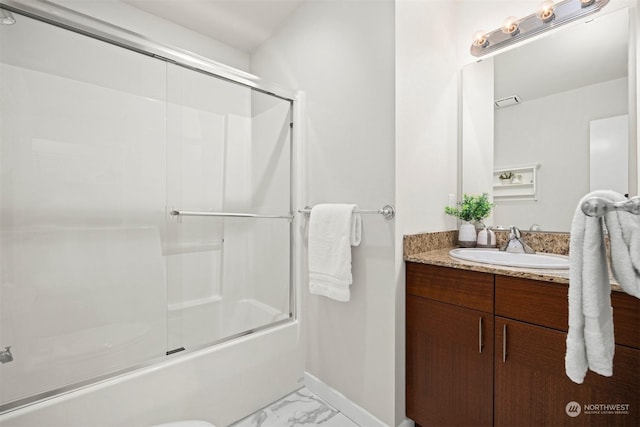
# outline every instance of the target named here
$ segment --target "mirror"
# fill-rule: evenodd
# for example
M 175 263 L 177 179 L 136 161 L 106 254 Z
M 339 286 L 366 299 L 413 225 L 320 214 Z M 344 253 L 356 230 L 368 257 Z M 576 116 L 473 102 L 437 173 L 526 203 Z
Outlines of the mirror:
M 637 195 L 637 144 L 635 136 L 635 72 L 629 74 L 629 69 L 635 70 L 635 56 L 629 61 L 629 9 L 622 9 L 608 14 L 600 14 L 591 21 L 568 26 L 515 48 L 464 67 L 462 73 L 462 167 L 460 173 L 461 191 L 468 194 L 491 193 L 495 206 L 492 217 L 487 221 L 488 225 L 507 227 L 513 224 L 525 231 L 538 224 L 540 230 L 568 232 L 577 203 L 585 194 L 596 189 L 613 189 L 623 194 Z

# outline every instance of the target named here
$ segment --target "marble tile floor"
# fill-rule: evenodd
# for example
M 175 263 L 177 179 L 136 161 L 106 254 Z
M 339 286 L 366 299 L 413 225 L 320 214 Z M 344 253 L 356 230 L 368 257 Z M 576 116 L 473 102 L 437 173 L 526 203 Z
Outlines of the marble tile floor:
M 306 388 L 303 388 L 279 400 L 230 426 L 231 427 L 306 427 L 312 426 L 329 427 L 359 427 L 359 426 Z

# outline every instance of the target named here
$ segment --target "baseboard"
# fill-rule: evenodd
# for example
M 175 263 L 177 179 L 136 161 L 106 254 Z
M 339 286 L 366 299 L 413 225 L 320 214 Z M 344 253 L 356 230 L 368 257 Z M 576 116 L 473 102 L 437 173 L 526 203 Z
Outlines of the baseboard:
M 389 426 L 369 412 L 349 399 L 341 393 L 307 372 L 304 373 L 305 387 L 334 407 L 361 427 L 389 427 Z M 406 418 L 398 427 L 413 427 L 414 423 Z

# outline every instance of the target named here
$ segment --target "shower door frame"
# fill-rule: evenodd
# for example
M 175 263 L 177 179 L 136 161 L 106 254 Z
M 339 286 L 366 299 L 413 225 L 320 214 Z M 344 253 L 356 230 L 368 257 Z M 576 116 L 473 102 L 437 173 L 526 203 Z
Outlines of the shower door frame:
M 297 183 L 305 180 L 297 167 L 301 161 L 303 154 L 300 148 L 302 139 L 301 122 L 296 122 L 304 107 L 304 93 L 285 89 L 269 83 L 252 74 L 212 60 L 189 51 L 157 43 L 142 35 L 45 0 L 0 0 L 0 8 L 107 43 L 170 63 L 266 94 L 290 102 L 290 110 L 290 163 L 289 179 L 290 183 L 289 216 L 289 317 L 266 325 L 244 331 L 218 340 L 152 359 L 142 363 L 109 373 L 100 375 L 68 385 L 0 405 L 0 415 L 4 414 L 96 384 L 150 366 L 245 336 L 261 331 L 297 321 L 298 317 L 299 296 L 294 283 L 300 283 L 299 255 L 301 250 L 299 241 L 295 238 L 294 231 L 300 228 L 300 218 L 295 207 L 302 196 L 302 186 Z M 171 216 L 171 209 L 167 208 L 167 216 Z

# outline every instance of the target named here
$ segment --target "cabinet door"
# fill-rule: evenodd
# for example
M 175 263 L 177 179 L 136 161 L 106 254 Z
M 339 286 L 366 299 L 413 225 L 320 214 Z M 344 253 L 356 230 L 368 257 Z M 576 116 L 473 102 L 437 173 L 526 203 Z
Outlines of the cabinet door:
M 468 309 L 409 295 L 407 299 L 406 395 L 407 415 L 417 423 L 427 426 L 491 426 L 493 421 L 493 316 L 484 312 Z
M 560 331 L 497 317 L 495 321 L 495 425 L 512 427 L 521 426 L 640 426 L 639 412 L 640 368 L 640 350 L 616 344 L 614 362 L 614 377 L 605 377 L 589 372 L 583 384 L 575 384 L 566 376 L 564 367 L 566 334 Z

